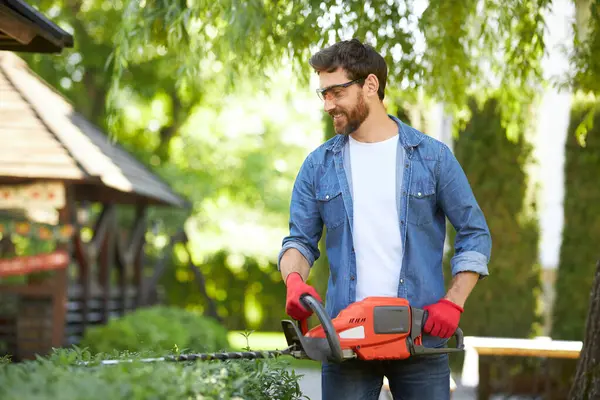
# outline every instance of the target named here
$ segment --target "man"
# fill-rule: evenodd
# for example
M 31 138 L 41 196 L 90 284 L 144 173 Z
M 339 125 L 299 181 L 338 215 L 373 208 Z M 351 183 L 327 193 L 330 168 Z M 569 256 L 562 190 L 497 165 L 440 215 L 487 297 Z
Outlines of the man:
M 286 312 L 296 320 L 304 320 L 312 314 L 299 303 L 300 294 L 308 293 L 321 300 L 314 289 L 305 283 L 314 262 L 320 255 L 318 245 L 324 225 L 327 229 L 326 244 L 330 270 L 325 306 L 332 319 L 351 303 L 369 296 L 407 297 L 412 306 L 428 310 L 429 314 L 424 330 L 423 344 L 428 347 L 444 346 L 456 329 L 467 298 L 479 279 L 488 275 L 487 266 L 491 251 L 491 238 L 483 213 L 478 205 L 462 168 L 446 145 L 412 128 L 386 112 L 383 102 L 387 76 L 387 67 L 383 58 L 371 47 L 354 40 L 340 42 L 313 55 L 309 63 L 319 75 L 320 87 L 317 91 L 324 102 L 324 110 L 331 115 L 337 135 L 310 153 L 301 167 L 293 188 L 290 210 L 290 234 L 284 238 L 278 264 L 287 289 Z M 447 355 L 415 357 L 402 361 L 369 361 L 353 360 L 338 364 L 324 363 L 322 367 L 322 391 L 324 399 L 378 399 L 384 375 L 388 379 L 394 399 L 449 399 L 449 364 Z M 455 253 L 451 263 L 452 283 L 445 292 L 442 264 L 446 216 L 456 230 Z

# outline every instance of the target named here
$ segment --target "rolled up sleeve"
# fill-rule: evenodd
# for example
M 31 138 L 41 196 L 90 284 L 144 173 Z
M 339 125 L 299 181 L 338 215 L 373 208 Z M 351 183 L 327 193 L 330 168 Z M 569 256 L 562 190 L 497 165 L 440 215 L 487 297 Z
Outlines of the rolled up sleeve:
M 453 276 L 460 272 L 470 271 L 478 273 L 482 277 L 489 276 L 488 265 L 488 260 L 484 254 L 476 251 L 467 251 L 456 255 L 451 260 L 451 267 Z
M 323 222 L 317 204 L 313 182 L 314 182 L 314 167 L 309 156 L 305 160 L 302 165 L 295 180 L 292 192 L 290 207 L 289 228 L 289 235 L 284 238 L 282 242 L 282 247 L 278 256 L 277 268 L 280 270 L 280 263 L 284 253 L 291 248 L 297 249 L 306 259 L 311 268 L 320 255 L 318 244 L 323 232 Z
M 454 247 L 455 253 L 451 260 L 451 268 L 453 276 L 460 272 L 469 271 L 479 273 L 480 279 L 489 275 L 488 265 L 491 256 L 492 238 L 483 212 L 478 204 L 464 171 L 458 161 L 446 145 L 442 145 L 437 171 L 438 175 L 438 202 L 456 231 Z

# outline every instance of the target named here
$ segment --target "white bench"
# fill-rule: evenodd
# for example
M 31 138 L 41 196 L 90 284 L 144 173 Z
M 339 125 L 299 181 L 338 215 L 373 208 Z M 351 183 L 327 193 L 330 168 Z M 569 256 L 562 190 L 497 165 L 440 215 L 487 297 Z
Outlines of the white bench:
M 461 377 L 461 384 L 466 387 L 479 387 L 481 381 L 481 385 L 487 387 L 489 381 L 488 370 L 480 365 L 479 360 L 479 356 L 513 356 L 530 357 L 553 358 L 576 359 L 579 357 L 583 343 L 580 341 L 571 341 L 553 340 L 548 337 L 538 337 L 530 339 L 486 337 L 480 337 L 468 336 L 464 338 L 465 350 L 465 355 Z

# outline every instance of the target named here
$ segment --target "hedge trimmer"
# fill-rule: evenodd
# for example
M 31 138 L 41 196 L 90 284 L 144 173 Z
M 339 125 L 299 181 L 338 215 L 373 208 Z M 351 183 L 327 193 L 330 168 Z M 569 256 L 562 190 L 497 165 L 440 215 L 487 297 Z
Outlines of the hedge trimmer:
M 289 320 L 282 320 L 282 326 L 288 345 L 284 350 L 183 354 L 137 360 L 143 362 L 247 359 L 268 358 L 289 355 L 299 359 L 311 359 L 317 361 L 339 363 L 349 359 L 374 360 L 399 360 L 422 355 L 441 354 L 464 351 L 463 332 L 459 327 L 454 334 L 456 338 L 456 347 L 431 348 L 422 346 L 422 329 L 428 316 L 427 311 L 412 307 L 406 299 L 385 297 L 368 297 L 352 304 L 340 312 L 336 318 L 330 319 L 323 307 L 314 297 L 304 294 L 301 299 L 304 305 L 313 310 L 321 324 L 309 330 L 307 319 L 296 324 Z M 117 364 L 134 360 L 103 360 L 100 364 Z

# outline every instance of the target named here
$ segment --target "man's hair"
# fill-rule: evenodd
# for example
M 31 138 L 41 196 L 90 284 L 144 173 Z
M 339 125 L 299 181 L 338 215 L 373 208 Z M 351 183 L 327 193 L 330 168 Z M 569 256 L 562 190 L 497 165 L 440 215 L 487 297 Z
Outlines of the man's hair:
M 378 78 L 379 82 L 378 97 L 383 101 L 385 94 L 385 89 L 387 78 L 387 66 L 383 57 L 370 45 L 361 43 L 358 39 L 350 39 L 352 40 L 341 41 L 321 50 L 313 55 L 310 59 L 309 63 L 317 73 L 322 72 L 333 72 L 340 67 L 345 70 L 350 80 L 365 78 L 370 74 L 374 74 Z

